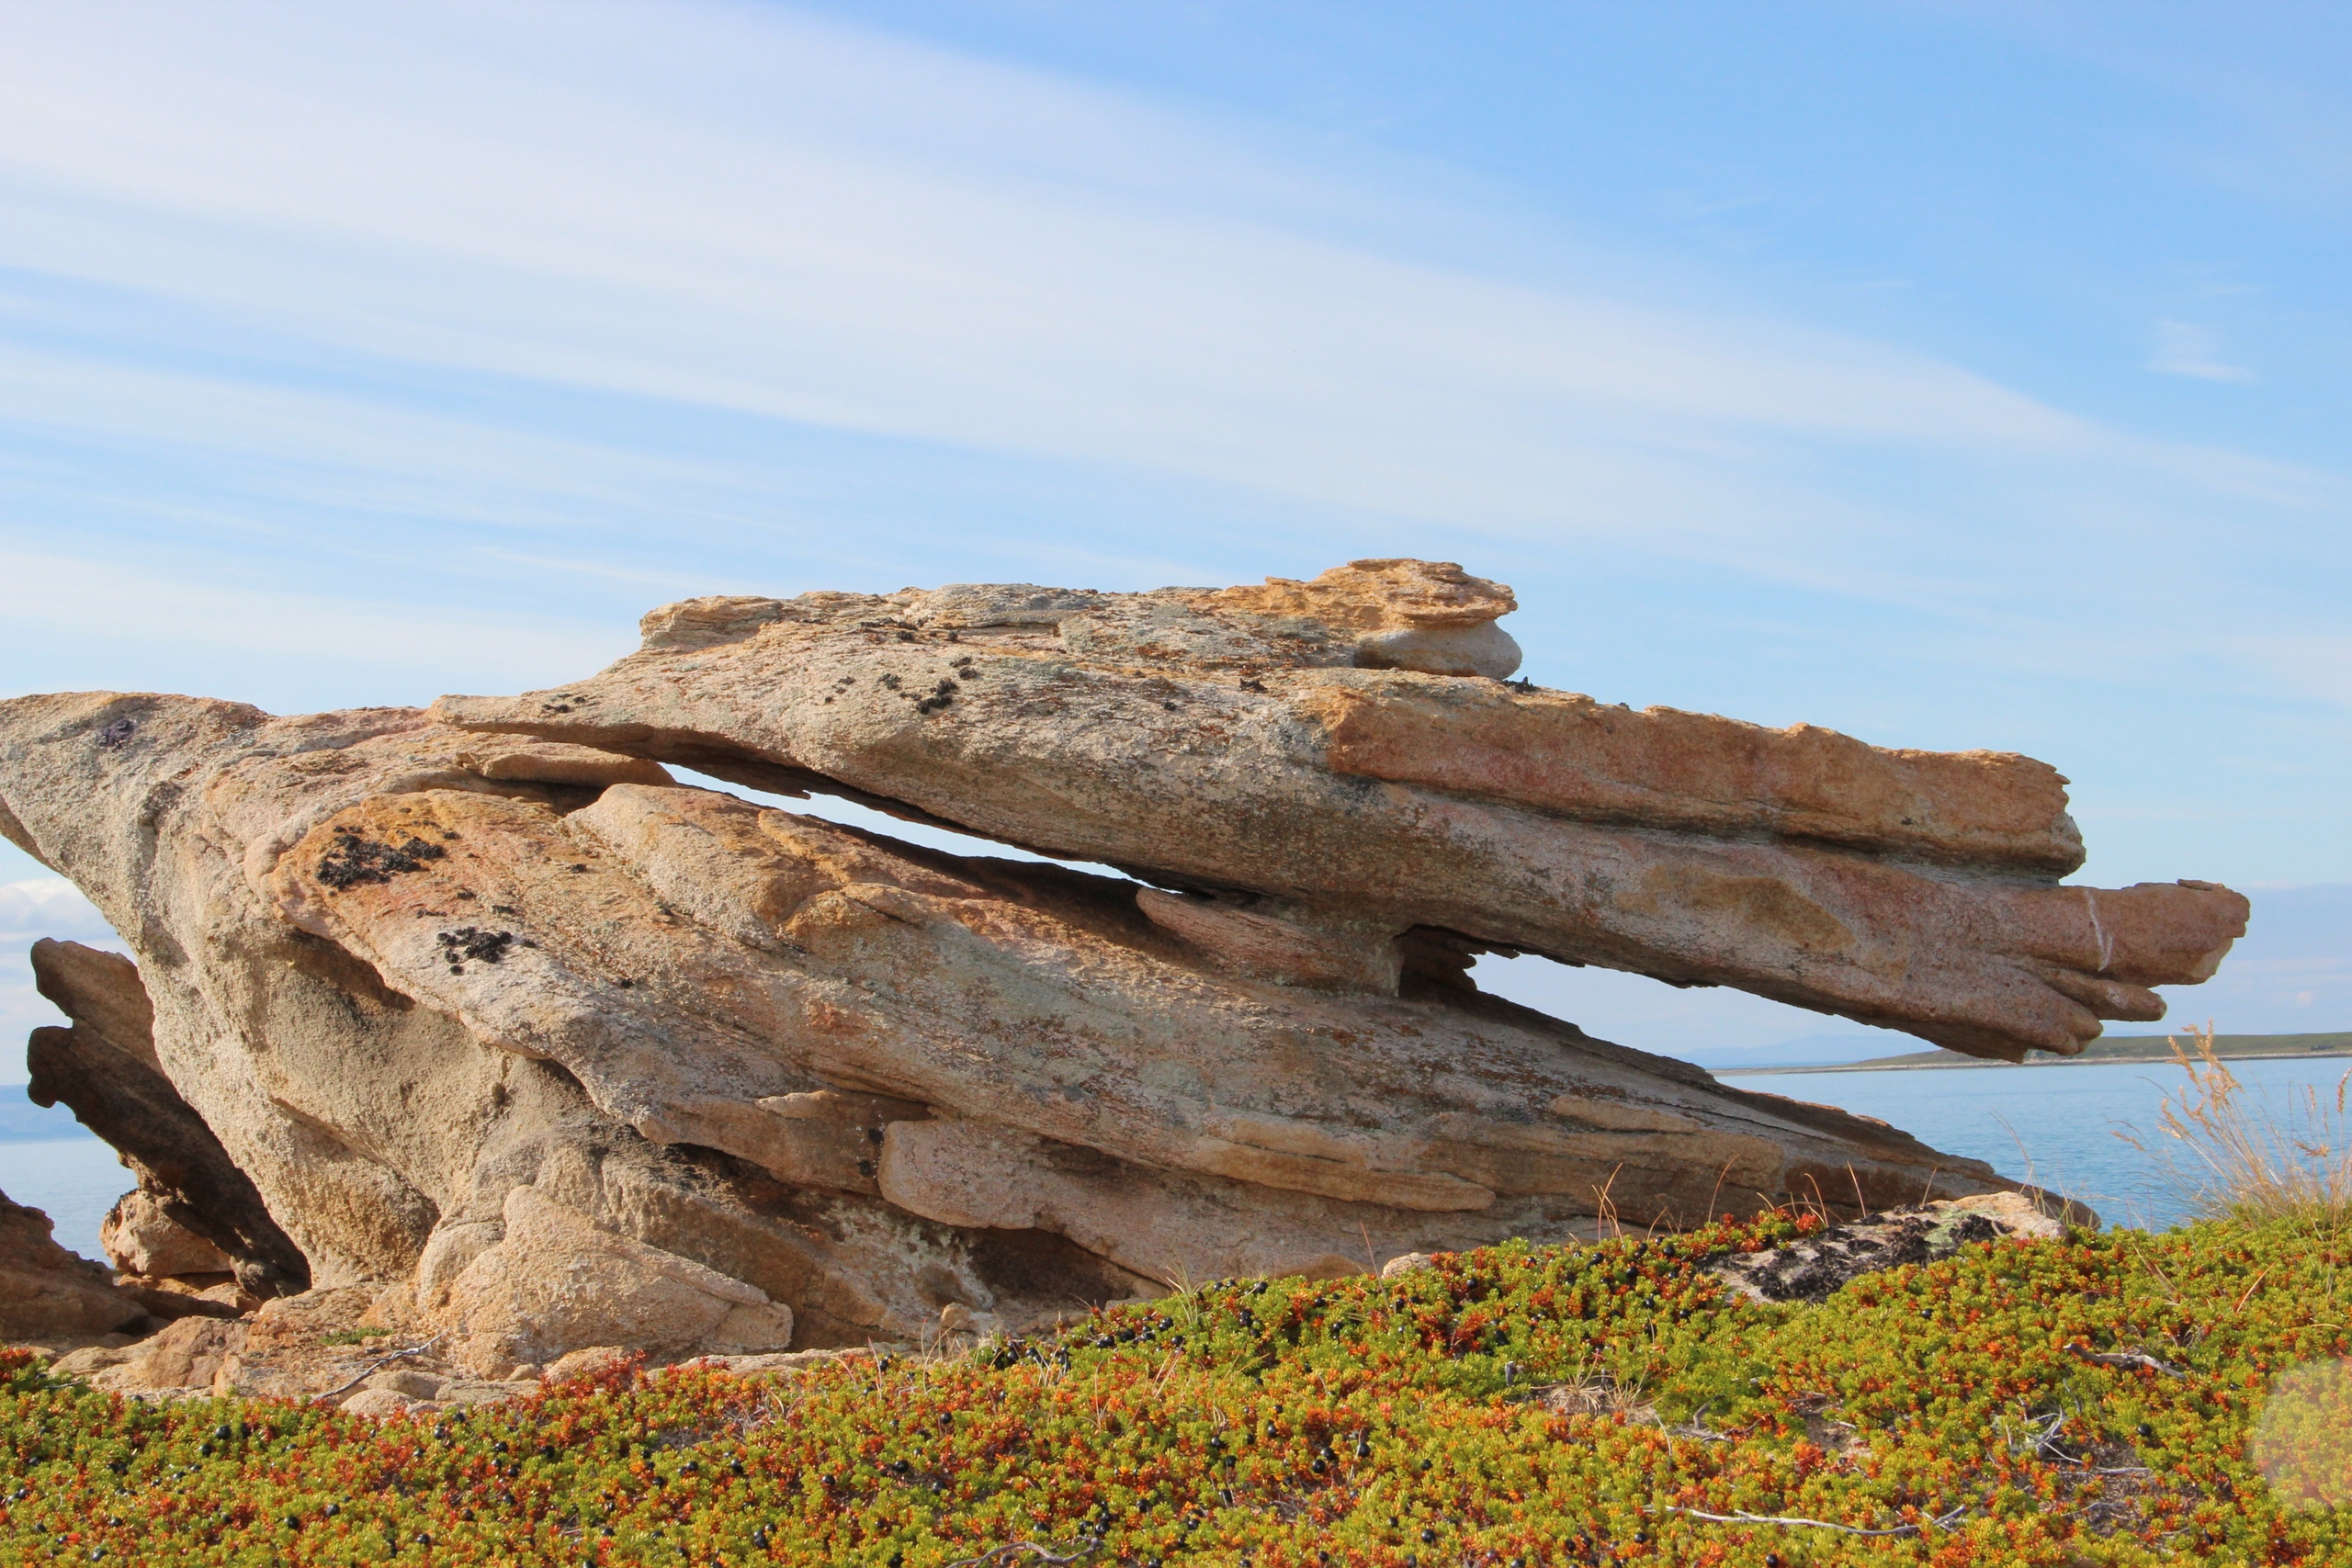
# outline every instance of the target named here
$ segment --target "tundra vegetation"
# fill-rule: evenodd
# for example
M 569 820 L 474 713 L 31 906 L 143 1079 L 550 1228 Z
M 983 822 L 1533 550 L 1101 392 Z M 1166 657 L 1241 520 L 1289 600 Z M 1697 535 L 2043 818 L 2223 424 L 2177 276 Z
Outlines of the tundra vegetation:
M 11 1352 L 0 1407 L 1 1562 L 118 1561 L 153 1564 L 565 1563 L 1152 1564 L 1917 1563 L 1921 1564 L 2339 1563 L 2352 1559 L 2352 1520 L 2335 1509 L 2350 1404 L 2323 1371 L 2349 1350 L 2341 1227 L 2325 1214 L 1966 1245 L 1948 1258 L 1863 1273 L 1819 1301 L 1758 1302 L 1728 1286 L 1722 1260 L 1836 1231 L 1811 1209 L 1579 1247 L 1496 1247 L 1390 1278 L 1213 1282 L 1151 1303 L 1115 1307 L 1049 1334 L 948 1354 L 848 1356 L 780 1380 L 625 1365 L 503 1407 L 377 1420 L 287 1401 L 141 1403 L 95 1392 Z M 2260 1422 L 2274 1380 L 2299 1372 L 2301 1404 Z

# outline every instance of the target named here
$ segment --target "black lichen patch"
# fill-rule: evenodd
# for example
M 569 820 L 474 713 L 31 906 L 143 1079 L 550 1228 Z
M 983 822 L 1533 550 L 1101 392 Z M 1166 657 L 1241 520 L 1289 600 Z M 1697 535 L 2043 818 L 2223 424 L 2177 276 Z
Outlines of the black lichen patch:
M 1935 1261 L 1952 1256 L 1965 1243 L 1996 1239 L 2005 1233 L 1983 1215 L 1970 1213 L 1939 1223 L 1931 1214 L 1917 1211 L 1880 1215 L 1866 1223 L 1831 1226 L 1818 1234 L 1792 1240 L 1767 1251 L 1727 1258 L 1718 1267 L 1770 1302 L 1819 1303 L 1861 1275 L 1894 1267 Z
M 316 873 L 319 881 L 337 892 L 359 885 L 389 883 L 394 875 L 417 871 L 427 862 L 442 860 L 447 855 L 445 848 L 411 835 L 398 845 L 371 841 L 350 829 L 336 831 L 334 847 L 322 859 Z
M 916 701 L 914 705 L 917 712 L 927 716 L 945 708 L 955 702 L 955 694 L 961 688 L 954 678 L 941 678 L 935 684 L 932 693 Z
M 126 743 L 136 732 L 138 726 L 135 719 L 125 716 L 115 719 L 98 731 L 95 743 L 102 750 L 113 750 Z
M 471 925 L 442 931 L 437 938 L 444 957 L 449 964 L 453 973 L 461 972 L 463 963 L 469 960 L 498 964 L 515 943 L 514 934 L 507 931 L 485 931 Z

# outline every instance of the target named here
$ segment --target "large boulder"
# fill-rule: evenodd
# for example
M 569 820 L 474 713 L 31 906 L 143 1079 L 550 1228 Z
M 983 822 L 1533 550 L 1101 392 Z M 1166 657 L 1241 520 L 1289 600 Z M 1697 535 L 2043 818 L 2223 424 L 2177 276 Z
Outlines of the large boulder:
M 40 1210 L 14 1203 L 0 1193 L 0 1338 L 40 1343 L 87 1338 L 143 1325 L 149 1314 L 138 1301 L 114 1289 L 107 1269 L 59 1246 L 52 1237 L 52 1222 Z
M 109 1260 L 123 1273 L 140 1276 L 222 1275 L 232 1271 L 232 1261 L 216 1245 L 178 1220 L 161 1200 L 145 1190 L 135 1190 L 120 1198 L 101 1222 L 100 1243 Z
M 2165 1010 L 2151 987 L 2201 982 L 2245 928 L 2244 897 L 2197 881 L 2109 890 L 2058 886 L 2085 858 L 2057 770 L 2010 752 L 1884 750 L 1815 726 L 1779 728 L 1412 667 L 1378 650 L 1387 626 L 1488 623 L 1515 605 L 1508 591 L 1444 564 L 1374 559 L 1308 581 L 1119 595 L 961 585 L 928 592 L 690 601 L 647 615 L 644 649 L 593 678 L 517 697 L 444 697 L 434 713 L 465 728 L 600 746 L 680 763 L 760 788 L 852 791 L 1011 843 L 1125 867 L 1170 886 L 1214 894 L 1317 932 L 1392 942 L 1431 931 L 1453 942 L 1639 972 L 1679 985 L 1728 985 L 1991 1057 L 2078 1051 L 2106 1019 L 2153 1021 Z
M 2105 1016 L 2154 1017 L 2153 986 L 2202 978 L 2243 925 L 2244 899 L 2203 884 L 2100 892 L 2056 885 L 2081 856 L 2056 773 L 2023 757 L 1883 751 L 1819 729 L 1775 730 L 1507 685 L 1509 592 L 1450 567 L 1384 559 L 1262 588 L 1118 595 L 1026 586 L 688 602 L 649 615 L 645 649 L 596 678 L 540 694 L 287 718 L 208 699 L 86 693 L 0 703 L 0 830 L 85 888 L 140 957 L 151 1063 L 321 1288 L 402 1302 L 404 1331 L 439 1333 L 476 1372 L 599 1346 L 734 1355 L 917 1337 L 945 1321 L 1021 1325 L 1212 1274 L 1340 1271 L 1521 1235 L 1554 1241 L 1850 1190 L 1870 1206 L 2005 1191 L 2014 1185 L 1875 1121 L 1749 1091 L 1477 992 L 1464 972 L 1480 951 L 1523 951 L 1755 990 L 1996 1055 L 2078 1047 Z M 1133 870 L 1135 879 L 940 852 L 674 781 L 666 761 L 771 791 L 833 790 L 894 813 Z M 84 1004 L 75 1029 L 139 1034 Z
M 756 1288 L 681 1256 L 602 1228 L 585 1214 L 526 1186 L 507 1195 L 503 1238 L 472 1259 L 452 1286 L 450 1313 L 468 1331 L 452 1354 L 477 1371 L 497 1373 L 522 1365 L 543 1365 L 575 1348 L 619 1344 L 643 1349 L 660 1360 L 706 1353 L 729 1355 L 784 1349 L 793 1339 L 793 1314 Z

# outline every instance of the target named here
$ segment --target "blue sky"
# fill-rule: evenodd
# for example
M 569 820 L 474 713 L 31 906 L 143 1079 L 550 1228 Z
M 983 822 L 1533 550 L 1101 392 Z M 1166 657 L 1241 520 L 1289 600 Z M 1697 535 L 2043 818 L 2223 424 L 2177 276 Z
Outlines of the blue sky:
M 290 711 L 558 682 L 627 650 L 641 610 L 684 594 L 1016 579 L 1125 588 L 1306 574 L 1366 553 L 1448 558 L 1517 586 L 1532 676 L 1613 699 L 1835 726 L 1880 743 L 2028 750 L 2069 774 L 2098 883 L 2209 876 L 2256 889 L 2256 937 L 2180 1013 L 2245 1029 L 2352 1028 L 2352 843 L 2345 803 L 2352 704 L 2352 14 L 2331 6 L 913 4 L 805 6 L 666 5 L 10 6 L 0 73 L 0 692 L 102 686 L 201 691 Z M 1738 998 L 1520 964 L 1494 980 L 1629 1043 L 1716 1057 L 1844 1025 Z M 10 946 L 0 1027 L 34 1013 Z M 27 892 L 24 921 L 65 918 Z

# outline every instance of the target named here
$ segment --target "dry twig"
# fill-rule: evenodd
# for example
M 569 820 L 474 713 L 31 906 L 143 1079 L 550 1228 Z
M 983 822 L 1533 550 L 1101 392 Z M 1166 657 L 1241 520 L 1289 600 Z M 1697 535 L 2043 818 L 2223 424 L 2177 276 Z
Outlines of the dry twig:
M 1860 1537 L 1886 1538 L 1919 1534 L 1930 1524 L 1937 1529 L 1946 1529 L 1967 1511 L 1964 1504 L 1924 1524 L 1914 1523 L 1885 1529 L 1870 1529 L 1798 1517 L 1753 1515 L 1745 1511 L 1724 1516 L 1690 1508 L 1669 1506 L 1661 1510 L 1712 1522 L 1754 1524 L 1797 1528 L 1815 1528 Z
M 449 1331 L 446 1330 L 424 1343 L 387 1355 L 370 1363 L 346 1383 L 332 1391 L 314 1396 L 313 1403 L 320 1403 L 334 1399 L 354 1389 L 379 1370 L 395 1361 L 420 1355 L 447 1337 Z
M 978 1568 L 983 1564 L 1012 1561 L 1012 1557 L 1024 1552 L 1032 1555 L 1038 1562 L 1048 1564 L 1065 1564 L 1076 1562 L 1100 1550 L 1096 1542 L 1083 1541 L 1066 1554 L 1057 1554 L 1044 1545 L 1028 1541 L 1016 1541 L 997 1547 L 977 1555 L 945 1563 L 943 1568 Z
M 2068 1353 L 2076 1359 L 2093 1364 L 2116 1368 L 2143 1368 L 2173 1377 L 2186 1376 L 2186 1370 L 2165 1361 L 2143 1351 L 2096 1352 L 2078 1343 L 2067 1346 Z

